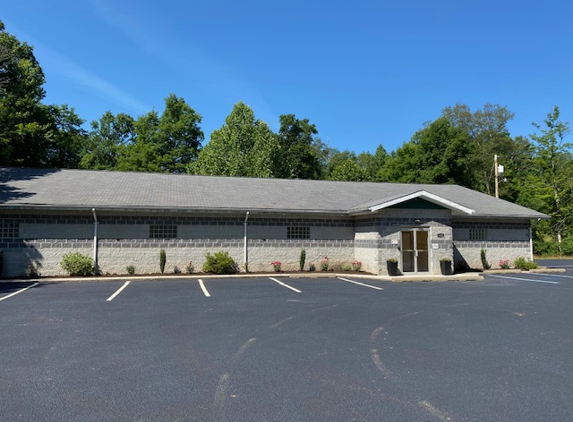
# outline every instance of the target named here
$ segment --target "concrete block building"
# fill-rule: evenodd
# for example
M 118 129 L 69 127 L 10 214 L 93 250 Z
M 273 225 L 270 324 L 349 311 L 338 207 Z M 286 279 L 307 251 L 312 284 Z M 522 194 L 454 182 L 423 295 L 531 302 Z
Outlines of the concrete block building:
M 271 261 L 281 261 L 284 272 L 298 270 L 301 249 L 306 249 L 307 267 L 313 263 L 318 269 L 322 258 L 328 257 L 331 268 L 360 260 L 362 269 L 375 274 L 387 274 L 387 260 L 394 257 L 402 274 L 440 274 L 440 259 L 450 258 L 457 267 L 481 268 L 480 250 L 485 249 L 488 260 L 495 268 L 500 260 L 532 257 L 531 221 L 548 217 L 533 210 L 456 185 L 433 185 L 265 179 L 100 171 L 0 168 L 0 248 L 4 255 L 4 277 L 25 275 L 32 266 L 43 275 L 62 275 L 60 263 L 64 254 L 78 251 L 95 259 L 102 273 L 125 274 L 127 266 L 134 265 L 137 273 L 158 273 L 159 249 L 165 249 L 167 254 L 166 273 L 185 269 L 189 261 L 200 270 L 208 252 L 228 251 L 244 271 L 272 271 Z

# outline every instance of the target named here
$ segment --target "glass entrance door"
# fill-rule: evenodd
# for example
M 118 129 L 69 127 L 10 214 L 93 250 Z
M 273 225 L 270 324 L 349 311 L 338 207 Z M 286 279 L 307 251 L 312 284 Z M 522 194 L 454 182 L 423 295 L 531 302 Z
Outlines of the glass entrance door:
M 412 272 L 416 273 L 429 271 L 429 241 L 428 231 L 424 229 L 410 229 L 402 231 L 402 264 L 403 272 Z

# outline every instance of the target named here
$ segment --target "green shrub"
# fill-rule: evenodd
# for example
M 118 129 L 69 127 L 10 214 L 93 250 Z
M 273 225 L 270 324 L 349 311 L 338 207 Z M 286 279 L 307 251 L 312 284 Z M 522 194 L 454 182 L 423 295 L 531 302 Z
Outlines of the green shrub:
M 71 276 L 86 276 L 94 274 L 94 263 L 92 259 L 88 256 L 86 256 L 78 252 L 74 252 L 65 254 L 60 264 L 63 269 Z
M 321 271 L 328 271 L 329 267 L 329 258 L 326 256 L 322 259 L 321 264 Z
M 131 265 L 130 265 L 126 267 L 126 270 L 129 275 L 133 276 L 135 273 L 135 266 Z
M 300 271 L 303 271 L 304 269 L 306 258 L 306 253 L 305 249 L 302 249 L 300 253 L 299 265 Z
M 187 265 L 186 268 L 186 270 L 188 274 L 192 274 L 194 271 L 194 266 L 191 260 Z
M 203 266 L 203 271 L 207 273 L 222 274 L 229 274 L 236 273 L 238 269 L 237 265 L 228 252 L 224 252 L 220 251 L 222 252 L 217 252 L 213 255 L 207 253 L 205 262 Z
M 39 269 L 40 265 L 35 265 L 34 263 L 30 263 L 28 267 L 28 276 L 32 278 L 36 278 L 41 276 Z
M 351 271 L 353 268 L 351 264 L 349 263 L 343 263 L 341 266 L 341 270 L 344 271 Z
M 514 264 L 515 268 L 523 270 L 527 270 L 539 268 L 538 267 L 537 263 L 534 262 L 526 259 L 522 257 L 520 257 L 515 260 Z
M 480 256 L 483 268 L 486 269 L 490 269 L 491 267 L 491 266 L 488 262 L 486 256 L 486 249 L 484 249 L 482 248 L 480 252 Z
M 573 255 L 573 239 L 572 237 L 568 237 L 564 239 L 563 240 L 561 244 L 561 248 L 563 255 L 569 255 L 567 256 Z
M 165 269 L 166 261 L 166 253 L 164 249 L 161 249 L 160 252 L 160 263 L 159 261 L 160 270 L 161 274 L 163 274 Z
M 560 255 L 559 247 L 558 243 L 553 241 L 548 241 L 541 240 L 537 241 L 534 241 L 533 245 L 534 247 L 534 253 L 541 256 L 556 256 Z M 566 254 L 568 253 L 563 252 Z
M 357 260 L 354 260 L 351 264 L 353 272 L 354 271 L 360 271 L 362 266 L 362 262 Z

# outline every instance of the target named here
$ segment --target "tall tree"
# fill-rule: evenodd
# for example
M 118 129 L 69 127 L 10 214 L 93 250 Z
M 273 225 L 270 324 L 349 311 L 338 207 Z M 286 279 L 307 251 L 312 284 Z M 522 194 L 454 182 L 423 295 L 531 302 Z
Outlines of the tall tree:
M 109 111 L 106 111 L 99 121 L 92 121 L 91 125 L 92 129 L 88 135 L 80 165 L 82 168 L 100 170 L 115 170 L 121 157 L 128 145 L 133 144 L 135 137 L 135 121 L 131 116 L 121 113 L 114 115 Z
M 45 79 L 44 74 L 33 53 L 33 48 L 26 43 L 22 43 L 14 36 L 7 33 L 4 25 L 0 20 L 0 50 L 3 56 L 0 73 L 3 81 L 3 93 L 0 97 L 0 148 L 2 152 L 0 156 L 0 165 L 21 166 L 46 166 L 45 158 L 48 141 L 45 135 L 50 128 L 51 121 L 48 110 L 40 103 L 45 96 L 43 86 Z
M 472 173 L 475 181 L 471 187 L 490 194 L 494 192 L 494 171 L 493 158 L 496 153 L 506 165 L 510 164 L 508 159 L 513 156 L 515 146 L 510 136 L 507 126 L 508 122 L 513 119 L 514 114 L 505 107 L 488 103 L 474 112 L 465 104 L 457 104 L 453 107 L 446 107 L 441 114 L 454 126 L 466 132 L 469 136 L 469 140 L 474 144 L 471 165 L 467 170 Z
M 417 132 L 410 141 L 392 153 L 386 162 L 383 168 L 378 174 L 382 181 L 410 183 L 453 183 L 468 187 L 473 184 L 473 179 L 468 169 L 470 165 L 472 156 L 472 145 L 469 141 L 467 133 L 461 129 L 454 126 L 444 117 L 438 119 L 425 128 Z
M 158 172 L 183 173 L 187 171 L 188 166 L 196 160 L 203 138 L 203 133 L 199 126 L 202 117 L 197 113 L 182 99 L 171 93 L 165 100 L 165 109 L 160 117 L 156 111 L 152 111 L 138 118 L 135 124 L 135 130 L 136 136 L 133 143 L 127 145 L 117 164 L 118 170 Z
M 287 178 L 310 179 L 320 179 L 322 171 L 319 160 L 313 147 L 314 137 L 318 132 L 314 124 L 311 124 L 308 119 L 297 119 L 294 114 L 280 115 L 280 127 L 278 135 L 278 140 L 284 158 L 282 176 Z
M 45 162 L 48 167 L 63 168 L 78 168 L 80 164 L 81 159 L 87 138 L 87 133 L 82 127 L 84 120 L 77 115 L 73 107 L 71 109 L 65 104 L 61 106 L 53 105 L 47 106 L 48 113 L 52 122 L 52 126 L 46 135 L 49 139 L 48 147 L 46 153 Z
M 233 108 L 222 127 L 211 134 L 210 141 L 201 151 L 197 161 L 191 171 L 198 174 L 252 177 L 260 177 L 267 178 L 280 176 L 280 167 L 281 163 L 279 146 L 276 137 L 265 122 L 255 118 L 253 110 L 240 101 Z
M 573 145 L 565 140 L 569 132 L 569 123 L 561 121 L 559 108 L 555 106 L 547 116 L 543 124 L 533 123 L 534 127 L 540 132 L 530 135 L 535 147 L 534 171 L 529 173 L 528 188 L 535 192 L 535 196 L 529 199 L 533 202 L 529 205 L 551 216 L 549 223 L 553 238 L 561 245 L 564 231 L 571 227 L 573 220 L 573 186 L 571 181 L 573 176 L 573 157 L 570 151 Z

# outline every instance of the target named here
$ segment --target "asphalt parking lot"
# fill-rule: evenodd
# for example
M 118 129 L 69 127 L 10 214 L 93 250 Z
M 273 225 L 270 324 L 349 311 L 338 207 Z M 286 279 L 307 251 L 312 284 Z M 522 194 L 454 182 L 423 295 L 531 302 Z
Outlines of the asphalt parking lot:
M 568 421 L 573 419 L 573 311 L 573 266 L 566 273 L 488 275 L 480 282 L 395 283 L 349 277 L 317 279 L 278 277 L 231 279 L 191 279 L 40 284 L 26 283 L 0 283 L 0 420 L 15 421 L 503 421 Z

